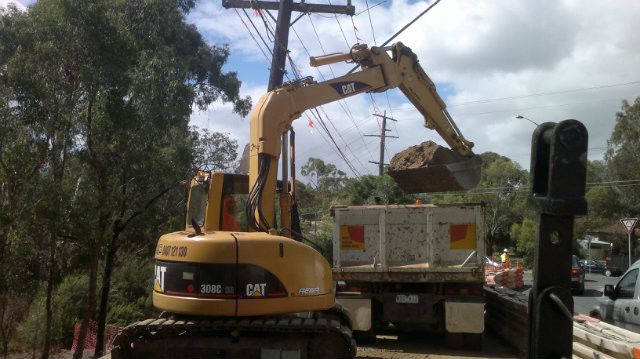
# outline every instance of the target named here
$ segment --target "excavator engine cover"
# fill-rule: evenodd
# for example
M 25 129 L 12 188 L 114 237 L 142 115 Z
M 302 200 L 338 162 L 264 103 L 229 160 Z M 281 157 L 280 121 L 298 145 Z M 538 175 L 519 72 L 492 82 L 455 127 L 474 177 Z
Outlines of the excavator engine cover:
M 454 151 L 438 145 L 432 141 L 427 141 L 417 146 L 413 146 L 395 155 L 391 161 L 388 172 L 402 190 L 408 193 L 439 192 L 468 190 L 476 187 L 481 178 L 481 160 L 477 155 L 463 156 Z

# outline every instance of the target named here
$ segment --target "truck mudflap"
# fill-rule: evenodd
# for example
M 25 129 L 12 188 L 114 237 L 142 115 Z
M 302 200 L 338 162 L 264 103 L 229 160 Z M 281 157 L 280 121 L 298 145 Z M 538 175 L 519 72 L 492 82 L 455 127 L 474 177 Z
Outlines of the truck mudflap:
M 111 353 L 112 359 L 127 358 L 275 358 L 336 358 L 353 359 L 356 354 L 356 345 L 350 329 L 336 320 L 325 318 L 304 318 L 287 315 L 279 316 L 248 318 L 221 318 L 176 320 L 172 319 L 150 319 L 132 324 L 121 331 L 114 340 L 114 347 Z
M 340 304 L 344 308 L 345 308 L 352 322 L 352 331 L 369 331 L 372 327 L 372 307 L 371 298 L 342 298 L 336 297 L 336 302 Z
M 447 301 L 445 304 L 445 327 L 447 332 L 452 333 L 467 333 L 480 334 L 484 332 L 484 317 L 485 303 L 481 302 L 455 302 Z

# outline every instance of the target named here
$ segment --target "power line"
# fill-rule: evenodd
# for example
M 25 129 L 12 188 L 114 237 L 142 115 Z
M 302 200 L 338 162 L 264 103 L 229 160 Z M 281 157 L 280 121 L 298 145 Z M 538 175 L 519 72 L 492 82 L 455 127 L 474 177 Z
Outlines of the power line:
M 589 88 L 581 88 L 562 90 L 545 92 L 525 95 L 519 96 L 513 96 L 500 98 L 486 99 L 482 99 L 463 102 L 459 103 L 449 104 L 448 107 L 463 106 L 473 104 L 480 104 L 494 102 L 515 100 L 518 99 L 534 97 L 547 96 L 571 93 L 589 91 L 616 87 L 627 86 L 633 85 L 640 84 L 640 81 L 634 81 L 632 82 L 622 83 L 606 85 L 587 87 Z

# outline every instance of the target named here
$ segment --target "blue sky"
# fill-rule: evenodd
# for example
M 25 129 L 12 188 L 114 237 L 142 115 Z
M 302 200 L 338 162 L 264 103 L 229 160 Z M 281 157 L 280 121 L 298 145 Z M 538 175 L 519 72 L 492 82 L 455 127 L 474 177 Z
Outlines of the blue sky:
M 637 17 L 640 12 L 640 2 L 636 0 L 620 0 L 608 3 L 592 0 L 443 0 L 396 39 L 415 51 L 423 68 L 434 81 L 451 114 L 464 135 L 476 144 L 475 153 L 490 151 L 509 157 L 528 170 L 531 135 L 535 127 L 531 122 L 514 117 L 520 114 L 538 123 L 573 118 L 583 121 L 590 133 L 588 159 L 601 159 L 622 100 L 633 101 L 640 93 L 640 34 Z M 387 94 L 360 95 L 344 102 L 322 106 L 320 111 L 336 140 L 356 172 L 351 171 L 318 127 L 308 128 L 307 112 L 293 124 L 298 137 L 297 160 L 299 168 L 311 156 L 336 165 L 350 175 L 377 174 L 377 166 L 368 162 L 378 160 L 379 143 L 377 138 L 363 135 L 380 133 L 379 123 L 372 114 L 376 111 L 389 113 L 398 121 L 388 126 L 396 139 L 389 139 L 386 160 L 395 153 L 429 139 L 445 144 L 434 132 L 423 127 L 421 117 L 396 89 Z M 316 14 L 304 16 L 293 26 L 289 42 L 290 55 L 304 76 L 314 76 L 318 81 L 344 75 L 352 66 L 338 63 L 318 70 L 308 66 L 308 56 L 336 52 L 346 52 L 354 43 L 380 44 L 429 6 L 432 1 L 388 0 L 366 12 L 366 1 L 354 0 L 357 16 Z M 201 0 L 187 17 L 212 44 L 229 43 L 232 55 L 225 69 L 237 72 L 243 83 L 242 92 L 256 101 L 266 92 L 269 64 L 263 53 L 269 51 L 264 44 L 254 42 L 251 35 L 258 38 L 258 32 L 271 45 L 263 20 L 248 9 L 249 18 L 242 10 L 224 9 L 220 0 L 208 1 Z M 249 120 L 232 114 L 229 105 L 217 103 L 204 112 L 194 111 L 192 123 L 203 128 L 227 133 L 243 146 L 248 140 Z M 308 3 L 329 3 L 329 0 L 309 0 Z M 276 27 L 267 16 L 267 26 Z M 334 6 L 346 1 L 331 0 Z M 380 1 L 368 1 L 371 7 Z M 258 31 L 253 29 L 249 19 L 253 21 Z M 0 0 L 0 7 L 9 1 Z

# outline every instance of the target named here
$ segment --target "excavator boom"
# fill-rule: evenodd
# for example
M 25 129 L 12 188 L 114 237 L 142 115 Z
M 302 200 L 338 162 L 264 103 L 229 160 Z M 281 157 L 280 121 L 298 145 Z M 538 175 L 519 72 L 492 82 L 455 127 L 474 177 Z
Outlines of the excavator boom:
M 362 67 L 360 71 L 319 83 L 309 79 L 277 89 L 266 94 L 260 99 L 251 116 L 250 157 L 254 171 L 250 172 L 250 184 L 265 184 L 259 191 L 262 195 L 255 194 L 253 198 L 273 198 L 273 192 L 282 134 L 289 130 L 293 121 L 299 117 L 305 110 L 365 92 L 381 92 L 398 87 L 424 117 L 424 127 L 435 130 L 457 156 L 453 162 L 421 163 L 420 165 L 389 169 L 389 173 L 403 190 L 410 193 L 474 189 L 480 179 L 480 159 L 472 153 L 473 143 L 465 139 L 447 111 L 445 103 L 438 94 L 433 83 L 423 70 L 411 49 L 398 42 L 389 48 L 371 47 L 356 45 L 350 52 L 311 58 L 311 66 L 318 66 L 348 60 L 358 63 Z M 257 228 L 263 231 L 273 227 L 274 215 L 271 203 L 263 202 L 263 206 L 253 205 L 251 209 L 259 213 L 254 217 L 265 219 L 265 223 L 255 222 Z M 268 168 L 273 168 L 268 176 Z

